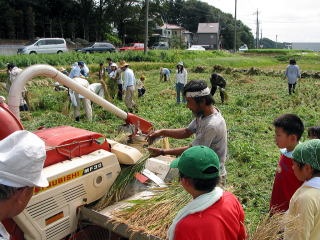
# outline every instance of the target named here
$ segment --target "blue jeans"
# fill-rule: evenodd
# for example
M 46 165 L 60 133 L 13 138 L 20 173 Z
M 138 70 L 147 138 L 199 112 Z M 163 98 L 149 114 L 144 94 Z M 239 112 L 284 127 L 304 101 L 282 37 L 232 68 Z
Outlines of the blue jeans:
M 183 97 L 183 92 L 184 84 L 180 83 L 176 83 L 176 99 L 177 103 L 180 103 L 181 102 L 180 99 L 180 93 L 182 96 L 182 102 L 184 103 L 186 103 L 186 100 L 184 96 Z

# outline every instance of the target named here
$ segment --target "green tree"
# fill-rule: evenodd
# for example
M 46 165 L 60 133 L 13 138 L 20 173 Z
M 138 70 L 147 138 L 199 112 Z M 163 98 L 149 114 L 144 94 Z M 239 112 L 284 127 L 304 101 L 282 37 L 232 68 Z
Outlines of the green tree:
M 10 39 L 16 39 L 16 33 L 15 35 L 16 30 L 15 25 L 15 10 L 11 8 L 9 8 L 7 12 L 3 15 L 5 15 L 5 19 L 6 31 L 7 32 L 6 37 Z
M 25 15 L 25 23 L 26 33 L 25 37 L 27 37 L 29 39 L 34 39 L 35 35 L 35 22 L 34 13 L 32 7 L 28 7 L 26 12 Z

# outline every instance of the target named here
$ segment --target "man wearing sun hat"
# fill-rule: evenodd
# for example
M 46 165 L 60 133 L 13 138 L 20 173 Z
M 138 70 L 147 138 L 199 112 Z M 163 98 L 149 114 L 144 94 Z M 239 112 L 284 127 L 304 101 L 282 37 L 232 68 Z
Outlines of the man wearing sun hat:
M 202 145 L 192 147 L 183 152 L 181 156 L 173 161 L 169 167 L 179 169 L 180 183 L 185 190 L 193 197 L 192 201 L 179 211 L 169 229 L 168 234 L 169 240 L 201 239 L 212 240 L 217 239 L 240 240 L 246 239 L 246 233 L 244 225 L 244 211 L 239 201 L 232 193 L 222 190 L 218 185 L 220 178 L 219 172 L 220 166 L 220 162 L 216 153 L 211 149 Z
M 302 186 L 298 188 L 291 198 L 287 213 L 290 219 L 293 219 L 293 222 L 286 226 L 284 234 L 284 240 L 300 240 L 304 239 L 313 240 L 320 240 L 320 139 L 314 139 L 298 144 L 295 148 L 292 154 L 293 158 L 293 171 L 295 175 L 299 180 L 304 182 Z
M 124 60 L 120 62 L 120 67 L 123 72 L 122 78 L 123 82 L 123 91 L 125 95 L 125 105 L 127 106 L 128 110 L 128 111 L 132 113 L 134 109 L 137 111 L 137 107 L 135 102 L 133 100 L 136 82 L 135 76 L 133 70 L 129 68 L 129 64 L 127 63 Z
M 15 132 L 14 132 L 7 137 L 0 141 L 0 221 L 5 219 L 14 217 L 23 211 L 32 196 L 34 187 L 44 187 L 48 186 L 48 182 L 42 172 L 43 167 L 46 156 L 45 144 L 37 135 L 25 130 L 20 130 Z M 5 230 L 4 226 L 0 223 L 0 239 L 10 239 L 9 233 Z

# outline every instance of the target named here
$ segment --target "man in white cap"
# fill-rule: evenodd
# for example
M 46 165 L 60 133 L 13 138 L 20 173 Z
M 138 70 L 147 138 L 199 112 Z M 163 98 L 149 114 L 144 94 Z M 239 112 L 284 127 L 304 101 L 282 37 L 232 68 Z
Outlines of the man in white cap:
M 204 80 L 192 80 L 186 84 L 183 90 L 183 94 L 186 98 L 187 106 L 193 113 L 195 117 L 188 127 L 176 129 L 161 129 L 150 133 L 147 137 L 148 142 L 151 143 L 157 138 L 162 137 L 170 137 L 178 139 L 183 139 L 188 138 L 195 133 L 195 138 L 190 145 L 171 149 L 163 149 L 151 147 L 148 148 L 152 156 L 167 155 L 172 155 L 179 156 L 187 149 L 192 146 L 203 145 L 209 147 L 215 151 L 219 157 L 220 161 L 220 174 L 222 178 L 222 182 L 223 184 L 227 173 L 225 167 L 225 163 L 227 155 L 227 130 L 225 121 L 219 109 L 214 106 L 214 100 L 206 83 Z
M 48 182 L 42 172 L 43 167 L 46 156 L 45 144 L 37 135 L 25 130 L 19 130 L 11 134 L 7 137 L 0 141 L 0 221 L 3 221 L 4 219 L 11 218 L 20 214 L 27 205 L 32 196 L 34 187 L 48 187 Z M 0 239 L 10 239 L 10 235 L 0 222 Z

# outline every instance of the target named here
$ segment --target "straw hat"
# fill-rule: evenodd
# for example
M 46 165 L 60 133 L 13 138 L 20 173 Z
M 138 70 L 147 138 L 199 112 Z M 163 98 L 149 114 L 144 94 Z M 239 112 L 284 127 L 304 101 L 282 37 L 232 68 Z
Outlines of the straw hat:
M 122 60 L 121 62 L 120 60 L 120 68 L 122 68 L 130 65 L 127 63 L 125 62 L 127 61 Z

